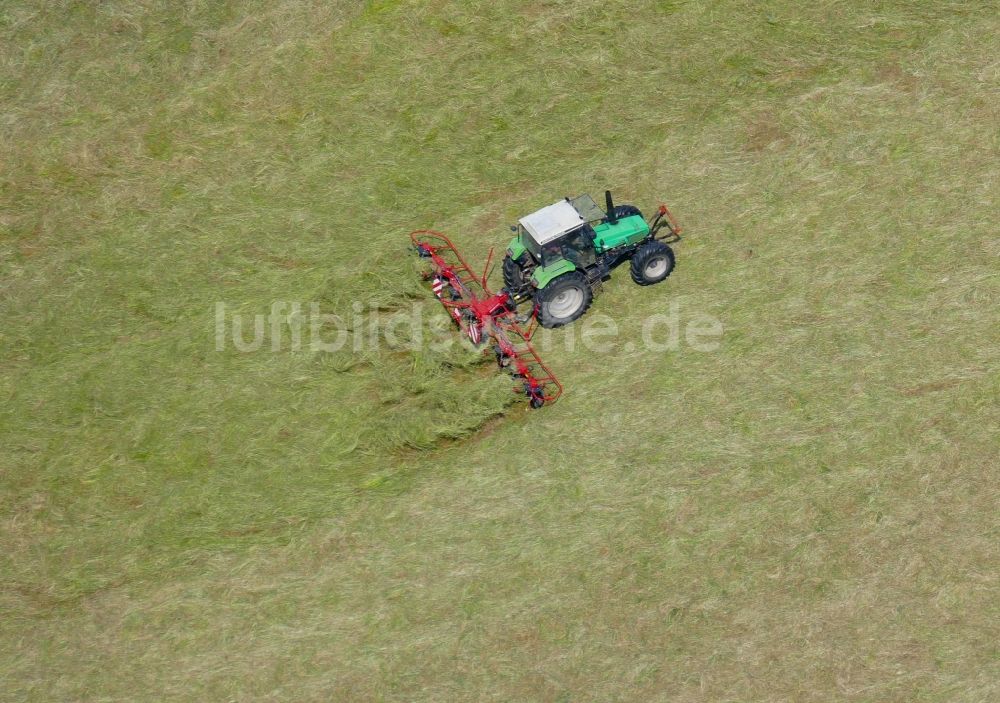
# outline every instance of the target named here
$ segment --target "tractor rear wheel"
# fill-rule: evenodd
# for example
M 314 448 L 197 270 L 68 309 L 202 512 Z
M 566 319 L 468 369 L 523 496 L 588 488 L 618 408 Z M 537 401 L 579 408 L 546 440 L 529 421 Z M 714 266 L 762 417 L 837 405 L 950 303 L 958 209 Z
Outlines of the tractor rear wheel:
M 503 280 L 506 287 L 513 290 L 520 288 L 524 283 L 523 270 L 521 266 L 508 255 L 503 258 L 502 267 Z
M 651 241 L 638 248 L 631 261 L 631 276 L 635 283 L 645 286 L 660 282 L 669 276 L 675 266 L 675 258 L 672 249 L 667 245 L 659 241 Z
M 578 271 L 572 271 L 556 278 L 535 293 L 535 301 L 538 307 L 538 318 L 541 325 L 547 328 L 559 327 L 574 321 L 583 315 L 592 303 L 593 292 L 585 276 Z

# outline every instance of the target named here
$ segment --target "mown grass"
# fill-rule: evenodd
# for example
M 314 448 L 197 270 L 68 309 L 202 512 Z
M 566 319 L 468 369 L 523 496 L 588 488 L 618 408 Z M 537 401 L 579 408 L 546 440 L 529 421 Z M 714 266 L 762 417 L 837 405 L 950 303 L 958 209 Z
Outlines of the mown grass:
M 0 677 L 9 700 L 267 699 L 314 700 L 989 700 L 997 697 L 997 478 L 998 454 L 997 15 L 995 3 L 497 2 L 9 3 L 0 10 L 2 70 L 0 452 Z M 427 225 L 450 232 L 474 260 L 506 239 L 505 223 L 562 195 L 608 187 L 644 208 L 666 199 L 687 227 L 677 270 L 665 286 L 638 290 L 620 271 L 594 304 L 619 324 L 612 355 L 565 350 L 558 332 L 548 359 L 568 388 L 559 404 L 534 414 L 509 406 L 506 385 L 457 348 L 442 356 L 384 348 L 363 354 L 214 350 L 214 304 L 247 314 L 266 313 L 274 300 L 312 302 L 348 318 L 355 300 L 390 312 L 420 299 L 404 233 Z M 717 352 L 638 348 L 643 320 L 677 300 L 683 321 L 709 313 L 726 326 Z

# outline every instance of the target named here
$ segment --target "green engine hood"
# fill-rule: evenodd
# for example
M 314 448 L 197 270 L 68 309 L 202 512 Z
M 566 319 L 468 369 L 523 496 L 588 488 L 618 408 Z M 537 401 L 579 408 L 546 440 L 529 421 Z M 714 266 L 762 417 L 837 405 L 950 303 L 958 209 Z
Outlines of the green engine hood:
M 604 222 L 594 226 L 595 240 L 595 248 L 599 253 L 625 244 L 632 244 L 646 237 L 649 232 L 649 225 L 638 215 L 621 218 L 615 225 Z

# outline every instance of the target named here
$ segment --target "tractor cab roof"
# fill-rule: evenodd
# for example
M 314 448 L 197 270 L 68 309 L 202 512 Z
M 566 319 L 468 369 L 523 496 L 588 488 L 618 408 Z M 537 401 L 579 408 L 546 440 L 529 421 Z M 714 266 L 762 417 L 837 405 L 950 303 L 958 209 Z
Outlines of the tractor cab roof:
M 522 226 L 538 244 L 542 245 L 555 239 L 566 233 L 582 226 L 586 222 L 569 201 L 562 200 L 543 208 L 519 220 Z
M 605 214 L 596 204 L 590 195 L 582 195 L 571 200 L 567 198 L 539 210 L 519 220 L 522 226 L 540 246 L 578 228 L 587 222 L 602 218 Z

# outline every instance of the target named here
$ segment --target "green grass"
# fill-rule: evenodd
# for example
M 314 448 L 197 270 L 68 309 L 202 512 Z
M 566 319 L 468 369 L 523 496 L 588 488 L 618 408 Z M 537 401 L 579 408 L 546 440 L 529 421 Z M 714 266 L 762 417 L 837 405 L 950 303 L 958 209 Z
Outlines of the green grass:
M 0 658 L 3 700 L 732 700 L 987 701 L 1000 697 L 998 517 L 1000 292 L 997 3 L 596 1 L 150 2 L 0 4 Z M 510 404 L 506 383 L 457 347 L 444 355 L 385 348 L 365 354 L 214 350 L 214 304 L 249 315 L 267 313 L 273 300 L 312 302 L 347 319 L 356 300 L 391 313 L 425 297 L 404 248 L 410 228 L 442 228 L 477 262 L 507 239 L 506 223 L 563 195 L 606 188 L 646 209 L 665 199 L 688 230 L 667 284 L 640 290 L 621 269 L 594 304 L 618 323 L 617 355 L 565 350 L 560 331 L 546 357 L 568 389 L 558 404 L 537 413 Z M 726 327 L 717 352 L 625 350 L 672 300 L 683 316 L 713 315 Z

